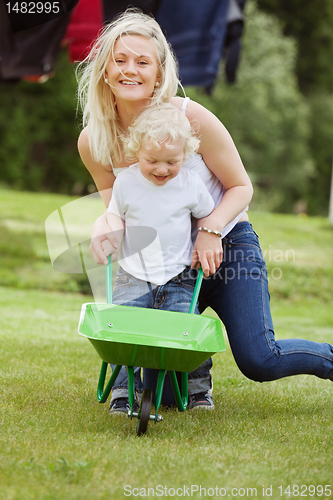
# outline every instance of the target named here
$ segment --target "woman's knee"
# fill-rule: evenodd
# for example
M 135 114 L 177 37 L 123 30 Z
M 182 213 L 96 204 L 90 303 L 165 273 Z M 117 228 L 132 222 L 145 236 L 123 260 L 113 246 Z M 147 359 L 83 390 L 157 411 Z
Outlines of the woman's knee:
M 248 358 L 244 360 L 236 360 L 237 365 L 240 370 L 245 377 L 255 382 L 261 382 L 259 383 L 275 380 L 276 378 L 275 373 L 275 369 L 273 365 L 264 360 L 256 359 L 250 359 Z

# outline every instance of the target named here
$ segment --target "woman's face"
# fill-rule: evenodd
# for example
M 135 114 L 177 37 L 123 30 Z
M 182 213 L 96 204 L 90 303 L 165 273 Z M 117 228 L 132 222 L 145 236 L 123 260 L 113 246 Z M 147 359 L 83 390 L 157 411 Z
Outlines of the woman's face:
M 117 101 L 119 100 L 128 101 L 139 101 L 151 98 L 156 84 L 160 79 L 158 69 L 158 61 L 156 51 L 156 47 L 154 41 L 138 35 L 124 35 L 117 40 L 114 46 L 114 57 L 111 56 L 106 67 L 106 76 Z

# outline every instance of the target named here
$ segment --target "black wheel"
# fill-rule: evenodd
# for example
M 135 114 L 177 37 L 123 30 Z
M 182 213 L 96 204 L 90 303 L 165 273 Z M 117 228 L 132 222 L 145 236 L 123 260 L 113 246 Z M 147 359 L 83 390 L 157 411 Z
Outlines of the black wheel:
M 137 428 L 137 435 L 140 436 L 146 432 L 147 431 L 150 414 L 150 410 L 152 399 L 152 391 L 149 389 L 144 389 L 141 400 L 141 404 L 140 406 L 138 423 Z

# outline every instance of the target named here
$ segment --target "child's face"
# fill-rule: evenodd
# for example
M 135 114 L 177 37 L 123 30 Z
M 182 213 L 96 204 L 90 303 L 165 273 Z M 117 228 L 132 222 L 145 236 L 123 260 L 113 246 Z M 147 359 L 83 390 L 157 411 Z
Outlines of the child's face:
M 182 140 L 167 144 L 164 143 L 160 144 L 161 148 L 160 150 L 152 149 L 148 149 L 143 139 L 141 147 L 138 153 L 138 158 L 141 172 L 144 177 L 151 181 L 156 185 L 161 186 L 167 183 L 171 179 L 178 175 L 183 164 L 184 158 L 184 141 Z M 169 145 L 173 148 L 168 147 Z

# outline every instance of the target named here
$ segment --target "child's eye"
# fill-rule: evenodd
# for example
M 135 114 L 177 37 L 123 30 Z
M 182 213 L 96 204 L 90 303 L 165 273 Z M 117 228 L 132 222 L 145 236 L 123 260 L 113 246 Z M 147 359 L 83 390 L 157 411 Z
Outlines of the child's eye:
M 169 161 L 168 161 L 169 166 L 170 165 L 173 165 L 177 162 Z
M 149 162 L 147 163 L 154 164 L 157 162 L 155 160 L 146 160 Z

